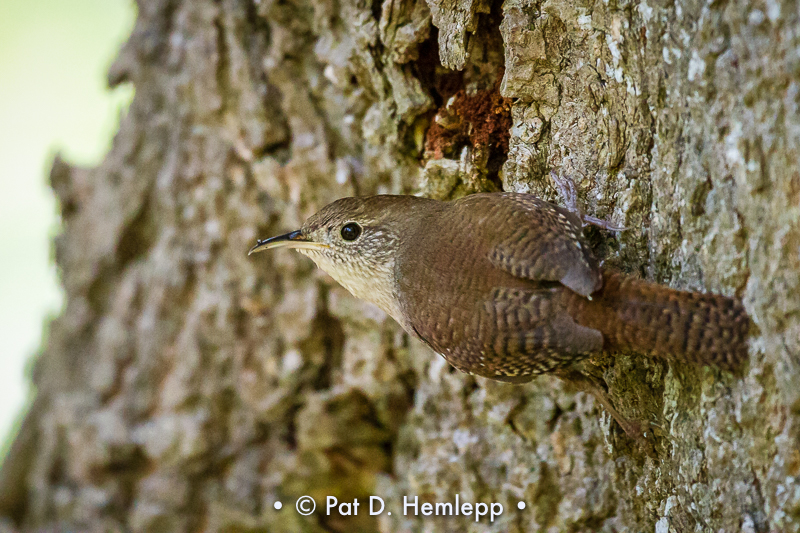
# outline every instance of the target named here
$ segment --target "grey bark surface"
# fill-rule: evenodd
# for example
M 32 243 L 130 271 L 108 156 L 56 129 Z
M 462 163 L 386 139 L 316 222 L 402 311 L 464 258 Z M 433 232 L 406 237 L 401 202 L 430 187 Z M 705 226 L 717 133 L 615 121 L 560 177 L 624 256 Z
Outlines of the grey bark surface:
M 52 323 L 34 372 L 37 398 L 0 475 L 0 503 L 7 531 L 566 531 L 747 532 L 800 531 L 800 7 L 796 0 L 653 1 L 398 0 L 139 0 L 137 25 L 110 71 L 110 84 L 132 83 L 137 93 L 103 164 L 87 170 L 56 160 L 51 176 L 65 223 L 54 250 L 67 296 L 66 309 Z M 441 198 L 503 188 L 559 201 L 549 170 L 575 178 L 581 209 L 629 228 L 618 236 L 587 229 L 605 263 L 673 287 L 740 296 L 755 323 L 750 360 L 741 377 L 709 368 L 675 365 L 632 354 L 607 354 L 590 362 L 624 416 L 650 426 L 655 453 L 645 456 L 591 397 L 547 375 L 520 387 L 460 375 L 375 308 L 356 300 L 298 255 L 284 251 L 247 258 L 246 252 L 256 239 L 299 227 L 304 218 L 335 198 L 357 194 L 418 192 Z M 507 150 L 475 139 L 483 124 L 470 123 L 469 135 L 446 146 L 431 133 L 459 119 L 457 92 L 468 95 L 500 93 L 509 113 Z M 403 495 L 431 502 L 452 501 L 456 493 L 464 501 L 501 502 L 506 511 L 493 523 L 460 517 L 403 516 Z M 386 501 L 390 515 L 326 516 L 326 495 L 346 501 L 377 494 Z M 303 494 L 317 498 L 317 512 L 305 518 L 294 511 L 294 501 Z

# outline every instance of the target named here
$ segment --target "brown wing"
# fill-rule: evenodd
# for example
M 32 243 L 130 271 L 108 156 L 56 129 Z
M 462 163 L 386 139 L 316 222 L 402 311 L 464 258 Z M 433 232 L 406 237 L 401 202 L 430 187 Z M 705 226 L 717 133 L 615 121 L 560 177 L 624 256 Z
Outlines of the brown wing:
M 560 207 L 530 195 L 507 193 L 503 202 L 512 207 L 504 210 L 503 226 L 508 230 L 497 245 L 491 250 L 489 258 L 493 265 L 517 277 L 537 281 L 557 281 L 579 294 L 589 296 L 602 286 L 602 274 L 588 244 L 583 238 L 581 221 L 578 216 Z M 509 198 L 514 202 L 509 204 Z
M 566 288 L 558 288 L 534 290 L 495 290 L 491 299 L 484 302 L 482 316 L 486 323 L 496 325 L 490 339 L 483 339 L 481 350 L 483 358 L 479 374 L 499 381 L 522 382 L 530 380 L 536 375 L 568 366 L 603 348 L 603 337 L 600 332 L 577 324 L 567 312 L 564 302 Z
M 457 319 L 450 321 L 450 328 L 430 326 L 445 320 L 427 321 L 413 327 L 413 332 L 434 350 L 441 354 L 454 366 L 462 371 L 500 381 L 522 383 L 529 381 L 537 375 L 569 366 L 591 354 L 603 349 L 603 336 L 599 331 L 577 324 L 568 313 L 564 303 L 569 289 L 562 287 L 546 289 L 495 289 L 488 299 L 481 301 L 468 315 L 456 315 L 459 310 L 451 308 L 440 316 Z

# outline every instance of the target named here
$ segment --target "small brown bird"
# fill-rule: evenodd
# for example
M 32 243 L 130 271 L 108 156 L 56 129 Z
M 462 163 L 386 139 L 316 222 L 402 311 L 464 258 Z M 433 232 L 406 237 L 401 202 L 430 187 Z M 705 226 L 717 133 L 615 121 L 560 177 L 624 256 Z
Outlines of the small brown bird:
M 734 369 L 746 358 L 749 319 L 741 303 L 732 298 L 674 290 L 600 268 L 582 232 L 581 216 L 530 195 L 514 193 L 485 193 L 446 202 L 411 196 L 379 196 L 339 199 L 309 218 L 300 230 L 258 242 L 249 253 L 280 247 L 296 248 L 357 297 L 372 302 L 393 317 L 409 333 L 421 339 L 460 371 L 500 381 L 523 384 L 538 374 L 553 372 L 573 379 L 568 367 L 588 356 L 606 350 L 629 350 L 670 359 Z M 605 399 L 606 408 L 619 417 Z

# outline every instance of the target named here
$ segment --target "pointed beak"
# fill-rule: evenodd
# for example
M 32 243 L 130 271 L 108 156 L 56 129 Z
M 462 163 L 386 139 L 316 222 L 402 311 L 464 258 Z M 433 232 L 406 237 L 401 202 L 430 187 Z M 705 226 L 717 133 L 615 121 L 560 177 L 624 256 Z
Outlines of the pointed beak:
M 249 250 L 248 255 L 265 250 L 283 247 L 298 249 L 314 249 L 327 248 L 327 245 L 308 240 L 299 229 L 286 234 L 263 240 L 259 240 L 256 245 Z

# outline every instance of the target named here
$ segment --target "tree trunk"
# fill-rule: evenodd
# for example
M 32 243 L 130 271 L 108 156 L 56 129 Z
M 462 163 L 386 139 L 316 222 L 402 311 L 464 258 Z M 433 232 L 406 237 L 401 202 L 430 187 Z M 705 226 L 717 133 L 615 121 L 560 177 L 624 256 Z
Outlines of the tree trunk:
M 54 245 L 68 302 L 52 325 L 35 369 L 36 401 L 2 470 L 0 500 L 8 531 L 675 531 L 800 531 L 800 12 L 797 0 L 652 1 L 486 0 L 241 0 L 140 0 L 137 25 L 110 71 L 110 84 L 133 83 L 137 94 L 106 159 L 98 168 L 80 169 L 57 159 L 51 177 L 65 224 Z M 624 354 L 607 354 L 590 361 L 623 415 L 648 427 L 655 451 L 645 455 L 590 396 L 546 375 L 523 387 L 497 383 L 456 372 L 382 313 L 350 296 L 299 254 L 282 251 L 247 258 L 255 239 L 298 228 L 304 218 L 337 197 L 392 192 L 451 198 L 482 190 L 516 190 L 559 201 L 549 170 L 575 178 L 581 209 L 628 228 L 618 236 L 587 230 L 605 264 L 675 287 L 742 297 L 755 325 L 744 376 Z M 423 502 L 453 502 L 457 493 L 462 502 L 499 502 L 505 511 L 497 517 L 404 515 L 403 496 Z M 361 504 L 355 517 L 326 512 L 326 496 Z M 305 494 L 317 500 L 314 514 L 300 516 L 294 502 Z M 367 496 L 383 497 L 385 513 L 370 517 Z

